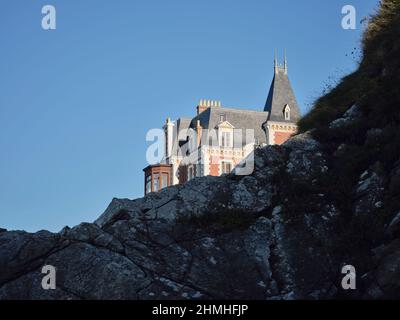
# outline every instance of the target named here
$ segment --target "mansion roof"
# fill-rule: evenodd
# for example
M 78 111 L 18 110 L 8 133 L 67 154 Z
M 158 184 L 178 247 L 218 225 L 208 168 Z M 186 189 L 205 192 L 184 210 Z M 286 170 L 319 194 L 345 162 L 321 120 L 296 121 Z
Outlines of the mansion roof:
M 210 107 L 192 119 L 190 125 L 191 128 L 195 129 L 198 120 L 200 120 L 200 124 L 203 129 L 216 129 L 221 122 L 227 121 L 236 129 L 242 129 L 245 136 L 245 129 L 254 129 L 254 136 L 256 143 L 261 144 L 266 143 L 266 137 L 262 127 L 268 117 L 268 113 L 269 112 L 243 109 L 237 109 L 221 107 Z

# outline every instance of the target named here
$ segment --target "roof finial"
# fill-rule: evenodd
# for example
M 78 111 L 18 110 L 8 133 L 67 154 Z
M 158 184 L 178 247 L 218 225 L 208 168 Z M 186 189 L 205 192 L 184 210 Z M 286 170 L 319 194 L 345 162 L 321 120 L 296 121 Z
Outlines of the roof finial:
M 288 71 L 287 60 L 286 53 L 286 49 L 284 49 L 284 72 L 287 76 Z
M 275 48 L 274 57 L 274 71 L 276 75 L 278 72 L 278 64 L 277 55 L 277 51 Z

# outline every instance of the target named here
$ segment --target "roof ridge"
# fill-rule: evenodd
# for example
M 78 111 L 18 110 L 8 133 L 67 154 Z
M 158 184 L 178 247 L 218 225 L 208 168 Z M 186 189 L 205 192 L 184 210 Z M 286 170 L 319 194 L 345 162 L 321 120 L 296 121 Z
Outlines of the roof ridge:
M 230 111 L 243 111 L 248 112 L 259 113 L 263 114 L 268 112 L 268 111 L 249 109 L 240 109 L 232 107 L 221 107 L 215 108 L 217 107 L 212 107 L 209 109 L 221 111 L 225 110 Z

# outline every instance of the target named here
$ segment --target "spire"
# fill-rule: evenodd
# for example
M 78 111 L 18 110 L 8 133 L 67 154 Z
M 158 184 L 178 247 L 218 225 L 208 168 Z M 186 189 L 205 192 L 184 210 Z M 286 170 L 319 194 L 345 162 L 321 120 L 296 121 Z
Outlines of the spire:
M 286 122 L 284 115 L 284 111 L 287 106 L 289 106 L 291 115 L 290 122 L 297 122 L 300 117 L 300 111 L 289 79 L 287 73 L 288 66 L 287 62 L 286 51 L 285 49 L 284 57 L 284 61 L 283 66 L 278 64 L 275 52 L 274 66 L 275 64 L 275 72 L 269 92 L 267 100 L 265 106 L 264 111 L 269 112 L 268 119 L 271 121 Z
M 287 61 L 286 52 L 286 48 L 284 51 L 284 72 L 287 76 L 288 72 Z
M 283 65 L 279 63 L 277 56 L 277 51 L 275 48 L 274 61 L 274 73 L 276 74 L 280 74 L 278 73 L 282 72 L 287 75 L 288 72 L 287 67 L 286 48 L 284 51 L 284 61 Z

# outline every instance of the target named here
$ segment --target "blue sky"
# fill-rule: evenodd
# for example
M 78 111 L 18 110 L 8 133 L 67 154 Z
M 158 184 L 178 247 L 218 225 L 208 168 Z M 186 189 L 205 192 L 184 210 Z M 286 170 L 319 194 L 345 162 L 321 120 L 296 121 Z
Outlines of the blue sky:
M 341 28 L 341 8 L 348 3 L 356 6 L 358 21 L 376 9 L 377 0 L 304 0 L 300 1 L 290 0 L 201 0 L 140 0 L 45 0 L 0 0 L 0 228 L 59 231 L 65 225 L 73 226 L 83 221 L 92 221 L 103 212 L 113 197 L 128 198 L 142 197 L 143 191 L 143 169 L 146 165 L 145 153 L 147 145 L 145 135 L 148 129 L 161 127 L 167 117 L 194 116 L 196 103 L 202 98 L 221 100 L 223 105 L 262 110 L 272 77 L 274 48 L 287 50 L 290 78 L 303 113 L 320 93 L 326 83 L 354 70 L 357 61 L 350 54 L 360 43 L 361 28 L 346 31 Z M 57 12 L 57 30 L 45 32 L 41 27 L 41 7 L 47 4 L 55 5 Z

